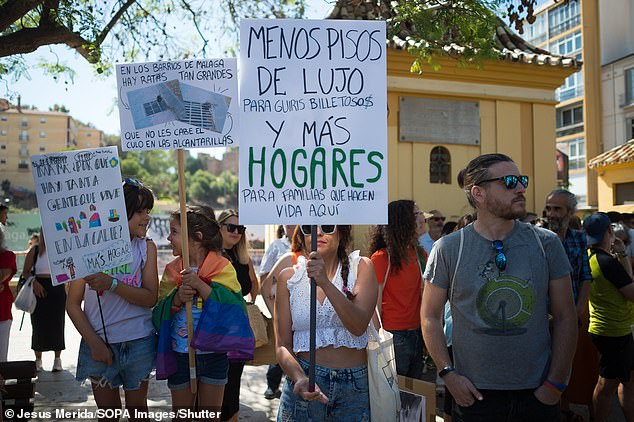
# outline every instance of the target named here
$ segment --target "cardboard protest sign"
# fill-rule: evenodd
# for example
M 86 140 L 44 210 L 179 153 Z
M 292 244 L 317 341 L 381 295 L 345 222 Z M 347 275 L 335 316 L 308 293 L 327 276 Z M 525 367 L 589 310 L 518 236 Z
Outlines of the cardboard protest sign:
M 132 262 L 129 230 L 121 180 L 120 163 L 116 147 L 97 148 L 41 155 L 35 155 L 31 157 L 36 194 L 45 238 L 53 285 L 57 285 L 92 274 L 114 268 Z
M 242 20 L 240 30 L 240 97 L 241 129 L 239 206 L 241 223 L 256 224 L 285 223 L 387 224 L 387 131 L 386 36 L 385 21 L 297 20 L 277 20 Z
M 182 61 L 122 64 L 116 66 L 117 83 L 119 94 L 119 108 L 121 127 L 121 142 L 123 150 L 161 150 L 236 146 L 238 141 L 236 136 L 238 107 L 236 59 L 199 59 Z

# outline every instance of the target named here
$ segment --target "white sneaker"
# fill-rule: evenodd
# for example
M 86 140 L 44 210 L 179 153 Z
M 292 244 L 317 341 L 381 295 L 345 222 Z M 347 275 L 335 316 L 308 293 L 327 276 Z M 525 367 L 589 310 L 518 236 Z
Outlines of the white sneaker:
M 63 371 L 62 365 L 61 358 L 55 358 L 54 360 L 54 364 L 52 370 L 52 372 L 58 372 Z
M 35 361 L 36 371 L 39 372 L 43 370 L 42 362 L 41 359 L 36 359 Z

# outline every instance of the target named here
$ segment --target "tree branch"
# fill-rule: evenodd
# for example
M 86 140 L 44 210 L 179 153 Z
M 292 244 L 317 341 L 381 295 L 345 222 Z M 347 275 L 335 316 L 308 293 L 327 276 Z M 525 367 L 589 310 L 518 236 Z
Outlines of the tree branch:
M 45 1 L 43 0 L 9 0 L 0 6 L 0 32 L 4 31 L 11 25 L 31 10 Z
M 121 17 L 127 10 L 130 6 L 136 2 L 136 0 L 127 0 L 121 7 L 113 16 L 103 29 L 99 35 L 96 39 L 94 43 L 95 47 L 99 48 L 109 33 L 118 22 Z
M 24 54 L 32 52 L 42 46 L 52 44 L 65 44 L 74 49 L 87 60 L 90 62 L 89 52 L 83 47 L 90 43 L 78 34 L 70 31 L 66 28 L 62 27 L 49 27 L 43 28 L 39 27 L 37 28 L 25 28 L 13 33 L 8 34 L 0 37 L 0 57 L 5 57 L 18 54 Z

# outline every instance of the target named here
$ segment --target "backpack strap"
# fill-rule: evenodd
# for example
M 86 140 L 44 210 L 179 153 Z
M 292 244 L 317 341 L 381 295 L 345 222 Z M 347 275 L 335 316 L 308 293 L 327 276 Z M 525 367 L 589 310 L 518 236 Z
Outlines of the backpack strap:
M 462 254 L 464 247 L 464 229 L 459 230 L 460 236 L 460 240 L 457 260 L 456 263 L 453 274 L 450 280 L 449 302 L 452 302 L 454 293 L 455 285 L 455 280 L 460 262 Z
M 546 258 L 546 256 L 545 252 L 541 238 L 540 238 L 537 230 L 533 225 L 529 225 L 536 239 L 540 249 L 543 257 Z

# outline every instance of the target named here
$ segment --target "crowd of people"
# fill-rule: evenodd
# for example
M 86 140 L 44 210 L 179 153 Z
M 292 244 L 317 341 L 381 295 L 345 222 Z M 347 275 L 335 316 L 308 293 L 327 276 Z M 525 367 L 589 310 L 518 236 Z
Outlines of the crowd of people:
M 318 225 L 316 250 L 310 250 L 312 226 L 280 226 L 278 237 L 265 252 L 257 276 L 237 210 L 227 210 L 217 215 L 207 206 L 188 206 L 186 214 L 188 241 L 182 244 L 180 212 L 171 214 L 169 240 L 174 256 L 159 281 L 155 243 L 146 236 L 154 199 L 152 191 L 136 180 L 125 179 L 123 186 L 134 261 L 128 265 L 71 282 L 69 288 L 52 286 L 43 236 L 29 252 L 21 275 L 35 275 L 38 306 L 32 316 L 33 346 L 39 371 L 43 351 L 55 351 L 54 371 L 61 369 L 65 309 L 82 337 L 76 375 L 78 381 L 90 380 L 99 408 L 121 408 L 120 387 L 128 408 L 147 409 L 148 380 L 156 367 L 156 379 L 167 379 L 174 409 L 199 407 L 220 410 L 221 420 L 238 420 L 240 399 L 240 381 L 245 363 L 253 354 L 254 340 L 228 342 L 218 330 L 219 321 L 225 330 L 249 330 L 245 304 L 261 294 L 274 319 L 277 362 L 268 368 L 265 399 L 280 398 L 278 420 L 366 421 L 371 419 L 366 348 L 370 323 L 393 334 L 397 374 L 422 380 L 429 354 L 445 386 L 445 421 L 581 421 L 569 404 L 586 404 L 595 422 L 607 421 L 615 394 L 627 421 L 634 422 L 634 279 L 634 214 L 599 213 L 578 220 L 576 195 L 559 188 L 546 195 L 542 216 L 527 212 L 525 194 L 530 182 L 508 155 L 488 153 L 474 159 L 459 173 L 458 182 L 474 212 L 449 222 L 440 210 L 424 211 L 412 200 L 395 200 L 388 205 L 388 224 L 371 228 L 368 258 L 353 250 L 351 225 Z M 11 319 L 9 281 L 16 272 L 15 255 L 0 246 L 0 361 L 6 359 Z M 317 318 L 314 390 L 309 387 L 310 278 L 317 284 Z M 196 394 L 190 388 L 189 349 L 196 348 Z M 192 302 L 193 336 L 187 328 L 186 304 Z M 187 267 L 182 259 L 185 248 L 190 261 Z

